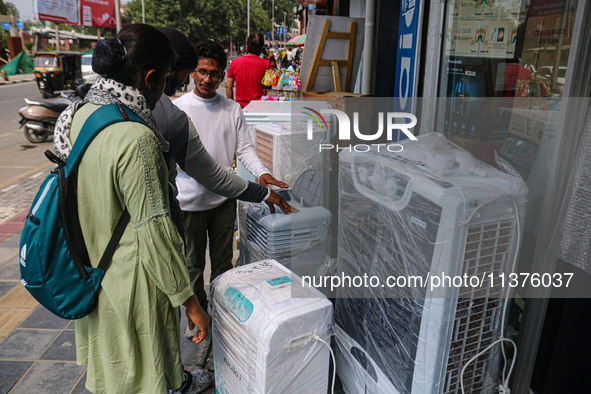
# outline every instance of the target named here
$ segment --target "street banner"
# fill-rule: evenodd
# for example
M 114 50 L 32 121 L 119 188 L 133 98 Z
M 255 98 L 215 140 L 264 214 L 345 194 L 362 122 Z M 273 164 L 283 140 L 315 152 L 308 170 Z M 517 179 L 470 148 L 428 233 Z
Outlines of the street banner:
M 78 9 L 76 0 L 37 0 L 38 18 L 39 20 L 59 23 L 74 24 L 78 24 Z
M 116 27 L 115 10 L 115 0 L 80 0 L 80 17 L 81 25 L 87 26 L 108 27 Z

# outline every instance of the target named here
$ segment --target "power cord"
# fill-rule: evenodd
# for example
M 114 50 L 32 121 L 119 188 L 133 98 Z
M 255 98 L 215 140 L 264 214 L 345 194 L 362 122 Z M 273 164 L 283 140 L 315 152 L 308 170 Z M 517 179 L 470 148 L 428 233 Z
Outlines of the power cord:
M 488 351 L 497 344 L 507 342 L 513 346 L 514 352 L 510 367 L 506 377 L 505 374 L 507 360 L 504 347 L 501 346 L 502 355 L 504 360 L 502 376 L 502 382 L 497 387 L 499 394 L 508 394 L 511 392 L 509 386 L 509 380 L 514 367 L 517 353 L 517 346 L 513 340 L 504 337 L 503 331 L 505 326 L 505 321 L 507 313 L 507 309 L 509 304 L 509 297 L 506 295 L 502 311 L 501 329 L 501 333 L 498 339 L 489 345 L 483 350 L 472 357 L 463 367 L 460 373 L 460 379 L 461 393 L 465 394 L 463 378 L 464 373 L 467 367 L 479 357 Z M 517 264 L 518 254 L 521 244 L 521 237 L 519 215 L 517 204 L 513 198 L 511 201 L 515 212 L 516 220 L 516 229 L 517 233 L 516 238 L 516 245 L 513 261 L 511 266 L 510 273 L 514 272 Z M 462 225 L 467 225 L 471 220 L 473 216 L 479 209 L 493 201 L 494 200 L 489 200 L 476 208 L 466 221 L 461 222 Z
M 334 390 L 336 377 L 336 363 L 334 353 L 330 345 L 316 334 L 314 334 L 313 337 L 314 339 L 319 341 L 326 345 L 330 352 L 333 364 L 333 372 L 331 390 L 331 394 L 334 394 Z

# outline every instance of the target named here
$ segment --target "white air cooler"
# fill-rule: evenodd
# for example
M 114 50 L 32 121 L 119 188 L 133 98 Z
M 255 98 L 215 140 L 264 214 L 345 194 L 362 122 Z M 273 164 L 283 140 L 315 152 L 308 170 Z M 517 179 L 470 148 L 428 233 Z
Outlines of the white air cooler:
M 287 202 L 300 211 L 286 215 L 277 206 L 275 214 L 270 213 L 268 206 L 263 203 L 244 204 L 246 223 L 246 228 L 242 227 L 240 247 L 241 255 L 240 263 L 245 264 L 264 259 L 275 259 L 299 275 L 316 275 L 319 268 L 324 262 L 329 253 L 329 228 L 331 220 L 331 212 L 320 205 L 323 183 L 319 174 L 313 170 L 309 170 L 302 173 L 291 189 L 279 190 L 278 193 L 284 197 Z
M 519 229 L 525 218 L 527 188 L 520 177 L 499 171 L 475 159 L 468 153 L 451 144 L 439 132 L 420 136 L 418 141 L 403 141 L 404 151 L 398 154 L 341 152 L 339 175 L 339 225 L 338 274 L 378 276 L 384 280 L 389 276 L 417 277 L 467 275 L 484 278 L 508 273 L 518 248 Z M 503 300 L 508 291 L 497 282 L 495 288 L 485 281 L 481 287 L 421 287 L 412 285 L 394 288 L 339 288 L 335 305 L 337 370 L 346 393 L 456 393 L 460 391 L 462 369 L 473 356 L 491 344 L 505 327 L 500 327 Z M 465 368 L 463 379 L 466 392 L 486 393 L 495 391 L 501 346 L 496 346 Z
M 332 108 L 328 103 L 320 101 L 305 101 L 291 102 L 269 101 L 252 101 L 243 110 L 253 144 L 257 148 L 259 142 L 266 143 L 257 139 L 257 134 L 262 138 L 261 134 L 256 131 L 256 126 L 270 126 L 275 129 L 283 129 L 281 137 L 283 144 L 288 143 L 292 129 L 297 133 L 304 132 L 308 121 L 312 119 L 307 113 L 312 112 L 304 107 L 310 108 L 318 112 L 324 109 Z M 271 152 L 267 146 L 261 150 L 257 149 L 257 153 L 261 158 L 265 157 L 265 164 L 271 163 L 269 168 L 275 177 L 291 184 L 289 179 L 285 179 L 288 169 L 292 167 L 290 160 L 293 156 L 289 146 L 282 154 L 278 161 L 273 164 L 274 158 L 270 159 Z M 330 131 L 320 129 L 314 121 L 313 126 L 316 146 L 321 142 L 327 142 L 328 134 L 334 133 L 332 117 L 324 115 Z M 237 174 L 245 179 L 255 182 L 254 176 L 237 160 Z M 294 172 L 296 175 L 311 167 L 303 167 L 296 165 L 290 172 Z M 317 147 L 311 152 L 301 152 L 306 159 L 301 162 L 309 162 L 308 156 L 319 151 Z M 323 174 L 324 168 L 315 168 Z M 265 141 L 271 137 L 264 137 Z
M 233 269 L 219 276 L 211 285 L 212 297 L 213 346 L 215 370 L 216 393 L 231 393 L 235 394 L 252 393 L 327 393 L 329 379 L 329 348 L 313 336 L 317 336 L 329 344 L 333 323 L 333 307 L 331 302 L 314 288 L 302 288 L 300 279 L 274 260 L 266 260 Z M 298 288 L 298 298 L 292 298 L 292 286 Z

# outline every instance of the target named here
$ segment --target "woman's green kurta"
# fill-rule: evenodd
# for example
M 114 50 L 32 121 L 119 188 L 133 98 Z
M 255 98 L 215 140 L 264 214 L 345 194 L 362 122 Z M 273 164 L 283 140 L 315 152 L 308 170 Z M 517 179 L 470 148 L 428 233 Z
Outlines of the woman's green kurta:
M 163 393 L 182 384 L 182 366 L 180 357 L 178 307 L 193 294 L 184 260 L 182 241 L 169 216 L 169 206 L 167 198 L 167 170 L 155 136 L 151 130 L 143 125 L 127 121 L 114 124 L 104 129 L 92 142 L 81 160 L 78 178 L 78 198 L 80 222 L 92 265 L 96 267 L 123 210 L 126 206 L 131 218 L 101 285 L 97 309 L 76 322 L 76 347 L 78 364 L 88 364 L 86 388 L 95 393 Z M 98 106 L 86 103 L 75 113 L 69 138 L 74 142 L 84 121 Z

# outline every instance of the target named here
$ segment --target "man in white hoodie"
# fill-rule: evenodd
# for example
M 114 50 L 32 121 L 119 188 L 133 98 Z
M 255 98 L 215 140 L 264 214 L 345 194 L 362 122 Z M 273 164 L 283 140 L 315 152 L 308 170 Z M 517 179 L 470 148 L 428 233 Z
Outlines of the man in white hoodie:
M 216 92 L 225 75 L 227 56 L 222 47 L 212 42 L 205 42 L 197 45 L 198 63 L 196 69 L 191 73 L 195 83 L 195 89 L 172 102 L 190 117 L 198 132 L 203 145 L 220 166 L 226 170 L 231 170 L 235 155 L 262 185 L 275 185 L 284 188 L 289 185 L 275 179 L 257 156 L 249 134 L 247 124 L 239 104 L 221 95 Z M 176 179 L 178 191 L 178 198 L 183 214 L 183 220 L 185 232 L 186 260 L 194 291 L 201 305 L 208 305 L 204 289 L 203 274 L 205 266 L 205 255 L 208 239 L 211 264 L 211 281 L 232 267 L 232 239 L 236 217 L 236 201 L 211 192 L 180 169 Z

